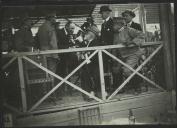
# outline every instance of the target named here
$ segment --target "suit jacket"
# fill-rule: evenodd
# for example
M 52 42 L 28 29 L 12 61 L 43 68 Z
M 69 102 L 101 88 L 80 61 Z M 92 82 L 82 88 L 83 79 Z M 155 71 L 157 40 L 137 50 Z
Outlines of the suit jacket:
M 111 17 L 107 22 L 102 24 L 101 29 L 101 45 L 112 45 L 113 43 L 113 21 Z
M 50 21 L 47 21 L 41 26 L 40 27 L 37 34 L 38 35 L 38 39 L 41 51 L 42 50 L 51 50 L 58 49 L 57 40 L 55 28 L 48 22 Z M 54 54 L 50 54 L 52 55 L 45 55 L 48 57 L 58 58 L 58 55 Z
M 34 44 L 34 40 L 32 35 L 32 31 L 29 29 L 22 27 L 24 28 L 22 28 L 15 33 L 14 40 L 15 46 L 15 50 L 20 51 L 24 51 L 22 52 L 28 51 L 31 49 L 29 48 L 34 46 L 33 42 Z
M 133 22 L 132 23 L 130 26 L 130 27 L 140 31 L 142 31 L 141 25 L 137 23 Z
M 74 69 L 78 64 L 78 61 L 77 56 L 75 52 L 71 53 L 60 53 L 59 56 L 61 61 L 60 64 L 60 69 L 58 70 L 61 70 L 61 75 L 67 74 L 66 73 L 67 71 L 66 70 L 72 71 L 70 70 Z M 58 29 L 57 32 L 58 43 L 59 49 L 67 49 L 71 46 L 73 45 L 70 43 L 68 35 L 66 34 L 64 28 L 61 29 Z
M 65 32 L 64 28 L 60 29 L 57 30 L 58 46 L 59 49 L 64 49 L 69 48 L 69 39 Z

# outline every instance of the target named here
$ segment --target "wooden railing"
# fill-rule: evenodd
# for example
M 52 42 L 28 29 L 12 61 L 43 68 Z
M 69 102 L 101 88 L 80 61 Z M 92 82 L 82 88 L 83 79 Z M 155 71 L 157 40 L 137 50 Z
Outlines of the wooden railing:
M 140 73 L 139 72 L 142 68 L 144 66 L 154 57 L 163 46 L 163 42 L 147 42 L 142 45 L 142 47 L 156 46 L 155 45 L 159 46 L 153 51 L 153 53 L 149 56 L 148 56 L 144 62 L 136 69 L 134 69 L 112 54 L 108 51 L 106 50 L 111 49 L 119 49 L 125 47 L 122 45 L 116 45 L 102 46 L 83 48 L 64 49 L 56 50 L 49 50 L 43 51 L 27 52 L 5 53 L 4 52 L 3 57 L 11 57 L 13 58 L 2 67 L 3 70 L 7 68 L 10 64 L 14 62 L 14 60 L 18 59 L 19 72 L 20 84 L 21 91 L 22 103 L 23 112 L 30 112 L 34 110 L 47 98 L 53 93 L 64 83 L 65 83 L 84 94 L 88 96 L 101 103 L 109 101 L 131 80 L 134 75 L 138 75 L 139 76 L 159 89 L 164 91 L 164 89 L 160 86 L 148 78 L 144 76 Z M 60 82 L 55 86 L 29 109 L 27 107 L 27 101 L 25 89 L 25 82 L 22 59 L 23 60 L 27 61 L 34 65 L 40 69 L 60 80 Z M 42 65 L 41 65 L 30 58 L 29 56 L 45 55 L 52 54 L 68 53 L 75 52 L 82 52 L 85 51 L 93 51 L 93 53 L 85 60 L 81 63 L 71 72 L 65 77 L 63 78 L 55 73 L 51 71 Z M 67 80 L 87 63 L 88 61 L 89 60 L 97 54 L 98 52 L 99 68 L 100 73 L 101 93 L 101 98 L 99 98 L 77 86 L 69 81 Z M 103 60 L 102 53 L 104 53 L 132 71 L 133 72 L 116 90 L 108 97 L 106 97 L 105 84 L 104 75 L 104 71 L 103 64 L 104 66 Z

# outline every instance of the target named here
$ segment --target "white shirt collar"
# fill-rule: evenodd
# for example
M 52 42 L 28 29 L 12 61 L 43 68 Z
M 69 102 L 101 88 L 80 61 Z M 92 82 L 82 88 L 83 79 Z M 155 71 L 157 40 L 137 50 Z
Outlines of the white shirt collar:
M 130 21 L 128 24 L 128 26 L 132 26 L 131 25 L 133 21 Z
M 103 21 L 105 22 L 106 21 L 107 22 L 110 18 L 110 16 L 108 17 Z

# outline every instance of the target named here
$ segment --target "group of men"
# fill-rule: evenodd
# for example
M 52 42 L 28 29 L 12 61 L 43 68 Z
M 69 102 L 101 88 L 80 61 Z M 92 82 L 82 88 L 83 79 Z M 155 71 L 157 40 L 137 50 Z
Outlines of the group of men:
M 104 45 L 111 45 L 122 44 L 126 46 L 125 48 L 111 50 L 112 54 L 114 55 L 123 61 L 130 66 L 130 67 L 135 68 L 139 65 L 138 61 L 144 51 L 139 48 L 141 47 L 137 47 L 129 48 L 131 46 L 141 46 L 145 39 L 145 36 L 143 32 L 140 24 L 134 22 L 133 19 L 136 16 L 134 12 L 127 10 L 123 12 L 121 17 L 115 17 L 111 18 L 110 15 L 112 10 L 107 6 L 102 6 L 100 9 L 100 13 L 104 21 L 101 27 L 101 44 Z M 104 72 L 108 72 L 109 69 L 112 73 L 113 78 L 113 82 L 112 86 L 108 86 L 108 87 L 107 90 L 112 92 L 116 90 L 125 79 L 132 73 L 129 69 L 117 62 L 112 60 L 107 56 L 105 56 L 107 55 L 103 56 L 104 64 Z M 129 84 L 127 89 L 132 88 L 131 87 L 135 89 L 135 93 L 137 94 L 141 92 L 141 88 L 140 85 L 141 79 L 137 76 L 135 76 L 129 83 Z M 105 82 L 107 86 L 110 82 L 108 77 L 106 78 L 105 76 Z
M 117 50 L 111 50 L 112 54 L 123 60 L 124 62 L 133 68 L 137 67 L 139 57 L 142 54 L 138 47 L 130 48 L 128 46 L 140 46 L 144 39 L 145 38 L 140 25 L 132 21 L 135 16 L 134 12 L 127 10 L 122 13 L 122 17 L 111 17 L 111 9 L 107 6 L 102 6 L 100 9 L 100 13 L 104 21 L 101 27 L 101 36 L 100 33 L 92 18 L 87 18 L 87 23 L 84 23 L 81 27 L 81 31 L 74 35 L 74 31 L 77 26 L 71 21 L 67 22 L 64 28 L 60 29 L 55 29 L 56 17 L 56 13 L 48 13 L 45 21 L 39 28 L 37 34 L 37 40 L 38 44 L 40 50 L 44 50 L 65 49 L 77 47 L 85 47 L 105 45 L 111 45 L 122 44 L 126 46 L 125 48 Z M 79 64 L 78 57 L 77 53 L 64 53 L 62 54 L 52 54 L 46 55 L 47 59 L 47 68 L 53 72 L 58 74 L 63 77 L 64 77 L 69 73 Z M 98 60 L 97 55 L 90 60 L 90 62 L 83 67 L 80 75 L 81 77 L 81 83 L 82 89 L 88 92 L 100 92 L 99 69 Z M 111 66 L 111 71 L 113 75 L 113 85 L 109 85 L 109 78 L 105 77 L 106 86 L 107 91 L 112 91 L 116 89 L 120 85 L 124 78 L 126 78 L 132 73 L 128 68 L 122 67 L 119 63 L 112 60 L 107 56 L 103 54 L 104 71 L 107 72 Z M 32 36 L 31 27 L 31 23 L 28 18 L 23 20 L 22 28 L 15 34 L 15 45 L 17 51 L 30 51 L 34 41 Z M 80 58 L 82 60 L 86 59 L 90 53 L 86 52 L 81 54 Z M 87 96 L 83 95 L 84 100 L 90 100 Z

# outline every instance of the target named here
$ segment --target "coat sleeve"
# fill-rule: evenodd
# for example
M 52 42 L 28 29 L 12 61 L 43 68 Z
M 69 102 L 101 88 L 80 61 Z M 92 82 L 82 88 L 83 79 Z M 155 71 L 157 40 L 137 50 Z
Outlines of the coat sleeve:
M 139 46 L 143 43 L 144 43 L 145 39 L 145 34 L 142 32 L 132 28 L 129 28 L 129 32 L 128 30 L 130 37 L 131 35 L 132 41 L 132 42 Z

